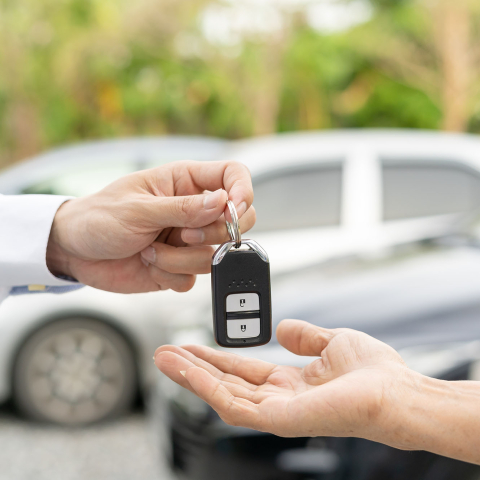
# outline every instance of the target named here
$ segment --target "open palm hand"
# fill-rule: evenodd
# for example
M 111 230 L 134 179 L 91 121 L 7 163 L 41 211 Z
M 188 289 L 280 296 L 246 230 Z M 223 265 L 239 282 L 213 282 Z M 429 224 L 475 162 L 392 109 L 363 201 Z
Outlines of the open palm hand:
M 211 405 L 225 422 L 283 436 L 358 436 L 374 439 L 378 436 L 377 430 L 382 419 L 389 414 L 387 410 L 388 398 L 395 394 L 395 379 L 409 371 L 401 358 L 392 348 L 365 334 L 347 329 L 327 330 L 302 321 L 286 320 L 278 326 L 277 335 L 280 344 L 295 354 L 309 356 L 321 356 L 303 368 L 281 366 L 200 346 L 162 346 L 156 351 L 155 360 L 159 369 L 179 384 L 193 392 Z

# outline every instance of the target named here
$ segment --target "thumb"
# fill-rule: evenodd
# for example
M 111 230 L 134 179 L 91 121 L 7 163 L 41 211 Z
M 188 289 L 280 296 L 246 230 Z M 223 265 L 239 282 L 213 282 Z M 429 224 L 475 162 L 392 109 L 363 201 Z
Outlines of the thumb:
M 298 320 L 284 320 L 278 325 L 276 333 L 279 343 L 285 348 L 297 355 L 308 356 L 320 356 L 322 351 L 326 348 L 329 342 L 335 335 L 335 331 L 315 326 L 307 322 Z
M 171 227 L 183 227 L 196 228 L 205 226 L 210 224 L 217 220 L 224 212 L 228 196 L 227 191 L 220 189 L 213 192 L 205 194 L 185 196 L 161 197 L 156 196 L 148 213 L 152 222 L 162 228 Z

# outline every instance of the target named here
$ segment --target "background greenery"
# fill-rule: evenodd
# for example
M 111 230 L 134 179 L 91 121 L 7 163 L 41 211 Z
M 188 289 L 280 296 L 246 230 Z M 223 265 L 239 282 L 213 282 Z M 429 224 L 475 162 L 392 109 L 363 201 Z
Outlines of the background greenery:
M 177 0 L 0 0 L 0 165 L 5 165 L 54 145 L 94 138 L 168 133 L 201 134 L 235 138 L 278 131 L 354 127 L 398 127 L 480 132 L 480 1 L 469 0 L 371 0 L 372 13 L 367 21 L 343 31 L 326 32 L 312 27 L 306 17 L 306 7 L 321 0 L 276 9 L 278 27 L 274 29 L 245 29 L 233 43 L 209 41 L 202 18 L 209 7 L 231 8 L 233 1 Z

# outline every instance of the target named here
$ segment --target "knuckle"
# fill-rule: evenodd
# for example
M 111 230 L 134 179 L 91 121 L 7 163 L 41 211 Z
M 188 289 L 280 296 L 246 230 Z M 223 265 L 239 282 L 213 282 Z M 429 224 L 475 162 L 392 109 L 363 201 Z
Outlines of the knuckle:
M 193 196 L 185 196 L 178 202 L 178 206 L 179 212 L 182 216 L 187 218 L 187 219 L 191 218 L 193 214 L 192 209 L 193 204 L 195 200 Z
M 243 164 L 237 161 L 233 160 L 226 160 L 224 163 L 224 165 L 225 169 L 230 168 L 237 168 L 240 166 L 244 166 Z
M 192 275 L 185 275 L 175 288 L 174 290 L 181 293 L 186 292 L 192 289 L 194 285 L 196 280 L 196 276 Z
M 250 181 L 251 181 L 251 173 L 248 167 L 244 164 L 238 161 L 231 160 L 227 160 L 224 164 L 225 171 L 229 170 L 233 170 L 235 173 L 236 180 L 240 177 L 247 176 Z
M 238 161 L 232 160 L 227 160 L 226 165 L 228 167 L 234 168 L 238 170 L 242 170 L 246 173 L 247 173 L 250 178 L 251 178 L 251 173 L 248 167 L 243 163 Z
M 163 273 L 160 269 L 156 268 L 150 268 L 150 274 L 155 283 L 162 287 L 166 287 L 166 283 L 165 278 Z
M 157 266 L 161 269 L 166 271 L 170 273 L 176 273 L 175 271 L 175 267 L 176 263 L 174 259 L 172 254 L 164 253 L 166 254 L 161 255 L 157 255 Z

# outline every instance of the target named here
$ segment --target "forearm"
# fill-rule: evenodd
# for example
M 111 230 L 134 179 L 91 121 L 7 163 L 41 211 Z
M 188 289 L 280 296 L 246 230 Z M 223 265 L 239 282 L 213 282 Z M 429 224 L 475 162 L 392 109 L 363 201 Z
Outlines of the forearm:
M 429 451 L 441 455 L 473 463 L 480 464 L 480 382 L 467 381 L 449 382 L 418 375 L 413 375 L 409 387 L 410 392 L 402 400 L 402 405 L 398 405 L 399 419 L 395 433 L 400 448 Z

